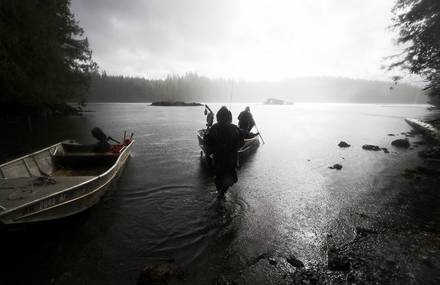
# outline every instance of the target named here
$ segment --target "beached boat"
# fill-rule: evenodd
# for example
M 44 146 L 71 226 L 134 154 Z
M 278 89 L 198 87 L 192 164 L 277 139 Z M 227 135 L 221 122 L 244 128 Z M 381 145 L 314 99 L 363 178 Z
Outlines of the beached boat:
M 258 136 L 254 136 L 254 137 L 246 139 L 244 139 L 244 144 L 238 151 L 239 157 L 243 157 L 250 153 L 254 150 L 260 145 L 260 141 Z M 206 157 L 211 158 L 211 155 L 205 144 L 205 142 L 204 137 L 206 133 L 206 129 L 202 129 L 197 131 L 197 135 L 199 147 L 202 149 L 201 154 L 204 154 Z
M 94 146 L 80 144 L 75 141 L 64 141 L 30 154 L 0 165 L 0 224 L 9 224 L 37 222 L 57 219 L 75 214 L 85 210 L 96 204 L 121 173 L 129 157 L 134 140 L 128 139 L 122 144 L 114 144 L 108 152 L 98 153 L 94 151 Z
M 419 132 L 428 137 L 435 140 L 440 141 L 440 130 L 428 123 L 424 122 L 423 121 L 411 118 L 406 118 L 405 120 L 410 126 L 414 128 L 415 131 Z

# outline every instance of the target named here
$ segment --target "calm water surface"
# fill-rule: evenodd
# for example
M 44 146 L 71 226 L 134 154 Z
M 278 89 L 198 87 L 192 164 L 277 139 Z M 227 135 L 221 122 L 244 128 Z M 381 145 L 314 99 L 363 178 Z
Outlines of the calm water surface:
M 185 284 L 208 284 L 219 276 L 236 280 L 243 278 L 242 283 L 262 282 L 273 273 L 264 266 L 256 265 L 259 255 L 279 257 L 293 253 L 307 265 L 315 263 L 325 258 L 325 238 L 342 210 L 357 204 L 370 203 L 379 209 L 380 202 L 369 201 L 369 193 L 381 185 L 388 175 L 392 175 L 407 167 L 400 162 L 418 163 L 416 150 L 396 150 L 389 143 L 411 128 L 402 120 L 406 117 L 425 118 L 427 105 L 297 104 L 290 106 L 250 105 L 265 143 L 244 162 L 239 173 L 239 182 L 232 187 L 224 202 L 217 201 L 213 177 L 201 161 L 195 133 L 204 123 L 203 107 L 151 107 L 146 104 L 90 104 L 89 108 L 96 111 L 77 118 L 63 118 L 56 122 L 50 121 L 33 122 L 32 131 L 18 132 L 11 127 L 8 134 L 10 144 L 3 147 L 10 152 L 26 152 L 64 139 L 75 138 L 84 143 L 94 142 L 90 134 L 91 127 L 100 126 L 110 137 L 121 138 L 123 130 L 134 132 L 136 141 L 131 158 L 116 188 L 109 192 L 100 204 L 88 211 L 64 222 L 9 231 L 2 234 L 2 260 L 8 260 L 1 269 L 0 280 L 12 284 L 135 284 L 139 273 L 147 263 L 171 259 L 185 270 Z M 389 148 L 390 154 L 361 150 L 362 144 L 373 144 Z M 233 103 L 232 110 L 235 118 L 245 105 Z M 337 145 L 343 139 L 353 146 L 341 150 Z M 336 162 L 344 165 L 341 171 L 328 169 Z M 221 105 L 212 103 L 211 108 L 217 110 Z M 19 147 L 10 147 L 17 142 Z M 392 132 L 396 137 L 386 135 Z

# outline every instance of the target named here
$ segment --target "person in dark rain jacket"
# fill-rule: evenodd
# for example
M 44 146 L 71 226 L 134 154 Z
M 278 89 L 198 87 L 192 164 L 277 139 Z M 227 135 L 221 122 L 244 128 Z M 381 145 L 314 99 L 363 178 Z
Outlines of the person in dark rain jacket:
M 252 115 L 250 111 L 250 107 L 248 106 L 247 106 L 244 111 L 241 112 L 238 117 L 238 122 L 239 120 L 238 127 L 241 129 L 249 133 L 254 126 L 255 124 L 255 122 Z
M 223 197 L 228 188 L 238 181 L 236 170 L 237 166 L 238 152 L 239 148 L 243 145 L 244 141 L 240 131 L 238 127 L 232 123 L 232 114 L 224 105 L 216 114 L 217 123 L 210 128 L 206 138 L 206 145 L 212 154 L 214 158 L 215 182 L 219 197 Z

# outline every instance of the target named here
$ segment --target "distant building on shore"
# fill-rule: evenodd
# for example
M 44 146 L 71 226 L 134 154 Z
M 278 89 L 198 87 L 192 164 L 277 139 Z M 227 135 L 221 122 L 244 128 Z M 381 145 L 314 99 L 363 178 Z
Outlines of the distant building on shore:
M 293 103 L 291 102 L 278 99 L 274 98 L 271 98 L 267 99 L 264 103 L 264 104 L 269 105 L 293 105 Z

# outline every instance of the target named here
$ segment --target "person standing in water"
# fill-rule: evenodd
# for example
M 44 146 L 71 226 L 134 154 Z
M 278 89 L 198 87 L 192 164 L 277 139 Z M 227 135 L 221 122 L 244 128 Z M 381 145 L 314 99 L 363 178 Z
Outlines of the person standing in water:
M 248 106 L 247 106 L 244 111 L 243 111 L 239 114 L 238 118 L 239 124 L 238 122 L 238 127 L 244 132 L 245 136 L 249 136 L 250 134 L 251 129 L 254 127 L 255 123 L 255 122 L 252 115 L 250 111 L 250 107 Z
M 215 183 L 220 198 L 223 198 L 228 188 L 238 181 L 236 170 L 237 166 L 238 152 L 239 148 L 245 143 L 238 127 L 232 123 L 232 114 L 224 105 L 216 114 L 217 123 L 210 128 L 206 138 L 206 145 L 214 157 Z

